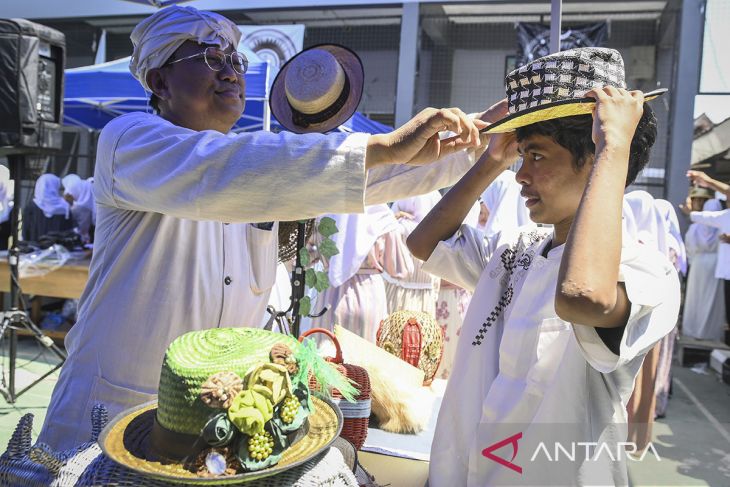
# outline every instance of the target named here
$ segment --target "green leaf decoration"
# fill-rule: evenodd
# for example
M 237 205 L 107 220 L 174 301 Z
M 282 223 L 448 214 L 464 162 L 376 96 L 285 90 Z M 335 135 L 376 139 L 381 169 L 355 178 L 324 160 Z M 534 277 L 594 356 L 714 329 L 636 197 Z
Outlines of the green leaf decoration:
M 334 241 L 327 237 L 324 237 L 318 247 L 320 254 L 325 257 L 329 258 L 340 253 Z
M 315 286 L 317 279 L 315 270 L 310 268 L 305 271 L 305 285 L 308 287 L 312 288 Z
M 335 220 L 329 217 L 324 217 L 319 221 L 318 231 L 323 237 L 328 237 L 338 232 Z
M 326 272 L 316 271 L 316 282 L 314 286 L 317 291 L 321 293 L 327 289 L 331 285 L 328 278 L 328 274 Z
M 311 310 L 311 301 L 309 296 L 304 296 L 300 301 L 299 311 L 299 315 L 306 316 L 310 314 Z
M 300 249 L 299 254 L 301 265 L 305 267 L 309 265 L 311 261 L 310 258 L 309 253 L 306 247 L 304 247 Z
M 346 400 L 353 403 L 359 392 L 353 381 L 345 376 L 333 365 L 320 356 L 317 350 L 315 341 L 310 338 L 306 338 L 302 344 L 298 347 L 295 356 L 299 365 L 299 370 L 296 375 L 292 378 L 292 383 L 299 384 L 308 382 L 310 372 L 316 379 L 319 386 L 318 392 L 326 397 L 331 397 L 331 389 L 337 389 Z

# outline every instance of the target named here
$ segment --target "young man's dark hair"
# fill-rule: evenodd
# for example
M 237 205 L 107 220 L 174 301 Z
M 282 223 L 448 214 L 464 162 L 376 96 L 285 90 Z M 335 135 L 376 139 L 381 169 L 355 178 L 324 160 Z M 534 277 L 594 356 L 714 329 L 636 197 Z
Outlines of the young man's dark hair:
M 522 141 L 534 135 L 541 135 L 549 137 L 561 146 L 567 149 L 574 157 L 574 164 L 578 169 L 585 164 L 586 156 L 595 154 L 595 145 L 592 139 L 592 131 L 593 119 L 592 115 L 578 115 L 539 122 L 516 129 L 517 140 Z M 625 186 L 627 186 L 634 182 L 639 172 L 647 165 L 650 155 L 650 150 L 655 142 L 657 133 L 657 121 L 653 111 L 648 104 L 644 103 L 642 115 L 631 143 L 628 170 Z

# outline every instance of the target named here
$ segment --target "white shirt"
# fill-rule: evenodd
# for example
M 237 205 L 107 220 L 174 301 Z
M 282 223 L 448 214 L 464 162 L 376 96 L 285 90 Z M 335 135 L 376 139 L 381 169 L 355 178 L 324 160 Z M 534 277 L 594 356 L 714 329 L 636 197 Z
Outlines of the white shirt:
M 719 211 L 711 211 L 691 212 L 690 215 L 692 222 L 699 223 L 719 229 L 723 233 L 730 233 L 730 209 Z M 730 280 L 730 244 L 720 242 L 718 249 L 718 254 L 717 265 L 715 273 L 715 278 L 721 279 Z
M 620 356 L 610 351 L 593 327 L 561 321 L 554 310 L 555 289 L 564 246 L 559 246 L 542 255 L 552 233 L 545 229 L 499 235 L 485 244 L 481 234 L 464 225 L 451 240 L 440 242 L 423 269 L 474 292 L 460 336 L 454 366 L 441 407 L 431 452 L 429 483 L 431 487 L 514 485 L 627 485 L 625 458 L 617 458 L 615 441 L 626 441 L 626 406 L 645 353 L 675 326 L 679 305 L 679 283 L 675 269 L 661 253 L 639 244 L 623 248 L 619 276 L 633 305 L 620 345 Z M 615 461 L 605 454 L 585 463 L 585 449 L 579 446 L 575 462 L 551 462 L 538 448 L 542 441 L 553 459 L 557 441 L 567 449 L 578 442 L 607 442 L 613 450 Z M 509 462 L 522 468 L 522 474 L 484 455 L 484 450 L 502 440 L 506 443 L 490 453 Z M 514 453 L 510 437 L 519 447 Z
M 385 166 L 364 172 L 367 134 L 298 135 L 261 132 L 237 134 L 189 130 L 147 113 L 132 113 L 115 118 L 101 132 L 97 154 L 94 191 L 98 207 L 95 247 L 88 282 L 80 301 L 79 318 L 64 342 L 69 354 L 52 397 L 41 439 L 57 449 L 68 449 L 89 439 L 91 409 L 96 402 L 105 403 L 111 418 L 124 409 L 155 398 L 164 351 L 174 338 L 189 331 L 218 327 L 260 326 L 276 273 L 277 253 L 277 226 L 267 231 L 243 222 L 303 219 L 327 212 L 362 213 L 365 203 L 374 204 L 451 185 L 473 164 L 474 157 L 462 151 L 427 167 Z

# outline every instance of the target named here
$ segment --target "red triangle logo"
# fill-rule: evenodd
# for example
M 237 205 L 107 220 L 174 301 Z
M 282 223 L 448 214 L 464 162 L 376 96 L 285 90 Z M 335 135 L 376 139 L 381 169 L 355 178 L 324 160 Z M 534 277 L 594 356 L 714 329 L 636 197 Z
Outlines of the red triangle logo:
M 520 474 L 522 474 L 522 467 L 512 463 L 518 452 L 518 442 L 523 436 L 522 431 L 510 437 L 504 439 L 486 448 L 482 451 L 482 455 L 487 458 L 500 464 L 501 465 L 511 469 Z M 513 451 L 512 458 L 508 461 L 501 457 L 495 455 L 491 453 L 509 444 L 512 444 Z

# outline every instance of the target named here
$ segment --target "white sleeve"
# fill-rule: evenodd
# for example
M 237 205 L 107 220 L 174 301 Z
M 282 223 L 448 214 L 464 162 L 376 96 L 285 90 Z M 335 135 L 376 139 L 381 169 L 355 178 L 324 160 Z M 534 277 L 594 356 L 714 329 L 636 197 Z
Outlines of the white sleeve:
M 663 254 L 644 245 L 633 245 L 622 249 L 621 262 L 619 272 L 619 281 L 624 283 L 631 306 L 630 315 L 624 330 L 620 345 L 619 355 L 615 354 L 605 345 L 593 326 L 574 324 L 573 329 L 583 355 L 593 368 L 602 373 L 612 372 L 635 358 L 648 352 L 652 347 L 675 327 L 680 305 L 680 284 L 676 270 Z
M 730 209 L 719 211 L 704 211 L 696 212 L 694 211 L 690 213 L 690 218 L 694 223 L 698 223 L 720 229 L 724 233 L 730 232 Z
M 108 124 L 100 136 L 95 176 L 94 192 L 99 204 L 124 209 L 160 213 L 182 218 L 231 222 L 255 222 L 303 219 L 326 213 L 360 213 L 364 211 L 365 161 L 367 134 L 295 135 L 285 132 L 278 134 L 259 132 L 226 135 L 212 130 L 198 132 L 174 125 L 156 116 L 141 113 L 119 117 Z
M 367 183 L 365 193 L 365 205 L 384 203 L 409 197 L 424 194 L 453 185 L 472 167 L 475 161 L 474 149 L 459 151 L 444 157 L 433 163 L 420 166 L 413 166 L 400 164 L 380 166 L 367 171 Z
M 473 292 L 493 252 L 498 240 L 498 234 L 487 243 L 484 238 L 482 232 L 468 225 L 463 225 L 450 239 L 439 242 L 429 258 L 423 265 L 422 270 L 442 278 L 467 290 Z

